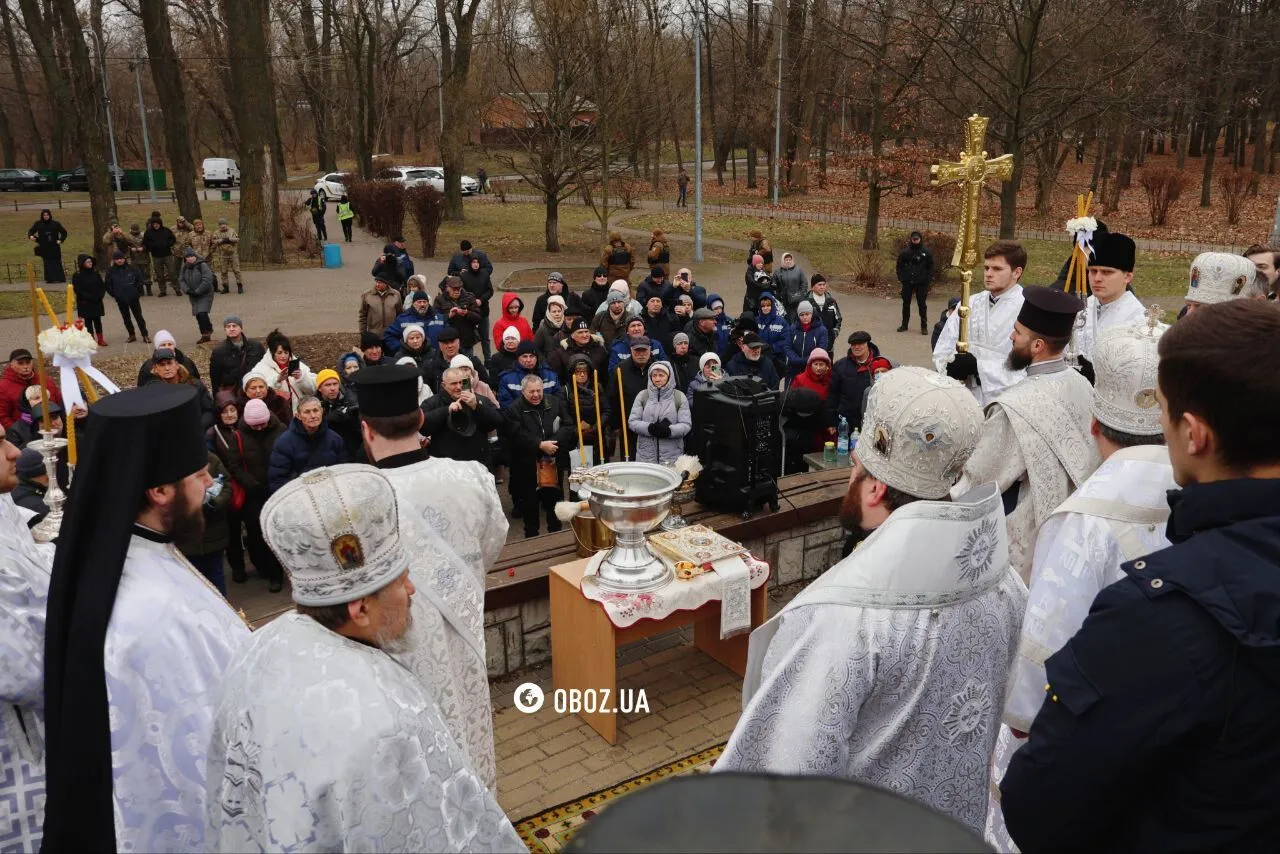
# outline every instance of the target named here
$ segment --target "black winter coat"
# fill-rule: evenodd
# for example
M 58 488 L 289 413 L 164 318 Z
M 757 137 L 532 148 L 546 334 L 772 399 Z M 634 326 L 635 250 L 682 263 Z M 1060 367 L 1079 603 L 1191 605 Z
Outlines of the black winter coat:
M 162 225 L 158 228 L 147 227 L 143 233 L 142 242 L 143 247 L 149 252 L 153 259 L 171 257 L 173 247 L 176 243 L 176 237 L 168 227 Z
M 873 382 L 875 370 L 882 367 L 887 369 L 891 365 L 881 356 L 877 345 L 870 343 L 871 356 L 866 363 L 860 365 L 849 355 L 834 361 L 826 405 L 829 426 L 836 426 L 841 415 L 847 419 L 850 429 L 861 428 L 864 403 L 867 391 Z
M 144 288 L 144 282 L 140 271 L 135 267 L 127 263 L 121 266 L 112 263 L 109 267 L 105 276 L 105 291 L 119 303 L 130 303 L 142 296 Z
M 247 426 L 242 418 L 237 427 L 240 443 L 229 441 L 225 459 L 230 474 L 246 491 L 267 490 L 268 484 L 270 458 L 276 442 L 286 429 L 274 413 L 260 431 Z
M 896 272 L 899 282 L 904 285 L 919 286 L 928 286 L 932 279 L 933 265 L 933 259 L 927 248 L 923 244 L 915 245 L 909 244 L 900 252 L 896 264 Z
M 154 362 L 152 358 L 148 358 L 140 365 L 136 386 L 140 387 L 157 380 L 152 371 Z M 179 349 L 175 349 L 175 358 L 188 372 L 193 378 L 202 379 L 199 371 L 194 362 Z
M 420 432 L 432 439 L 428 449 L 432 457 L 440 457 L 463 461 L 487 462 L 488 444 L 487 432 L 502 428 L 507 424 L 502 412 L 487 399 L 477 395 L 477 405 L 474 410 L 464 407 L 469 413 L 476 429 L 469 435 L 465 436 L 450 427 L 449 407 L 453 400 L 446 392 L 435 395 L 422 404 L 424 422 Z M 461 412 L 454 419 L 461 417 Z
M 225 388 L 241 389 L 244 374 L 261 361 L 266 352 L 262 344 L 242 336 L 242 346 L 237 347 L 228 339 L 217 345 L 211 353 L 209 366 L 211 389 L 214 393 Z
M 347 386 L 341 386 L 340 396 L 334 400 L 327 399 L 323 395 L 319 396 L 329 428 L 343 439 L 346 454 L 344 461 L 355 461 L 363 446 L 360 424 L 360 411 L 355 394 Z
M 1280 832 L 1280 740 L 1276 736 L 1280 702 L 1280 479 L 1245 479 L 1204 483 L 1170 494 L 1171 514 L 1166 531 L 1173 546 L 1121 566 L 1128 576 L 1099 593 L 1083 626 L 1067 645 L 1047 660 L 1047 696 L 1025 744 L 1014 756 L 1001 785 L 1003 813 L 1012 838 L 1023 851 L 1274 851 Z
M 579 296 L 589 317 L 594 315 L 599 306 L 604 302 L 607 297 L 609 288 L 609 282 L 602 287 L 597 287 L 593 280 L 591 285 Z
M 483 263 L 478 271 L 472 271 L 468 266 L 457 274 L 463 283 L 464 291 L 473 295 L 480 305 L 480 312 L 486 319 L 489 315 L 489 303 L 494 294 L 491 276 L 491 269 L 486 270 Z
M 551 293 L 544 291 L 535 302 L 530 323 L 533 330 L 538 330 L 542 321 L 546 316 L 547 303 Z M 566 287 L 560 295 L 565 301 L 567 312 L 572 300 L 577 299 Z
M 91 255 L 81 254 L 77 260 L 77 271 L 72 275 L 71 286 L 74 287 L 77 315 L 87 318 L 100 318 L 104 313 L 104 298 L 107 292 L 102 278 L 96 269 L 84 267 L 85 262 L 92 259 Z
M 459 275 L 464 271 L 468 270 L 470 258 L 461 251 L 456 251 L 451 257 L 447 270 L 447 275 Z M 472 248 L 471 257 L 480 259 L 480 269 L 492 275 L 493 270 L 492 263 L 484 251 Z
M 663 289 L 661 294 L 665 310 L 671 310 L 674 305 L 678 295 L 687 293 L 691 299 L 695 310 L 706 306 L 707 296 L 705 288 L 693 282 L 687 292 L 682 288 L 678 288 L 672 280 Z
M 425 384 L 435 394 L 440 393 L 440 385 L 444 371 L 448 369 L 450 360 L 445 359 L 439 350 L 432 350 L 422 367 L 421 371 Z M 475 357 L 467 355 L 477 372 L 479 381 L 489 383 L 489 375 L 481 361 Z
M 345 462 L 346 450 L 342 438 L 323 422 L 314 434 L 307 433 L 300 420 L 295 418 L 276 442 L 270 457 L 268 475 L 268 487 L 273 493 L 298 476 L 319 467 L 336 465 Z
M 682 331 L 690 338 L 690 353 L 696 372 L 698 363 L 702 355 L 708 352 L 719 353 L 719 332 L 714 329 L 709 333 L 701 333 L 697 327 L 698 321 L 692 318 L 684 327 Z
M 562 469 L 569 468 L 569 449 L 576 446 L 577 431 L 572 414 L 572 406 L 566 407 L 564 399 L 559 395 L 546 395 L 536 408 L 521 395 L 501 412 L 507 421 L 502 432 L 508 443 L 509 459 L 513 479 L 529 481 L 536 476 L 536 462 L 542 454 L 538 446 L 542 441 L 554 441 L 558 443 L 558 450 L 555 456 L 558 466 Z
M 778 388 L 780 380 L 776 367 L 771 359 L 762 355 L 758 360 L 749 360 L 740 350 L 726 363 L 724 372 L 728 376 L 755 376 L 761 378 L 769 389 L 773 390 Z
M 637 395 L 648 387 L 648 369 L 651 362 L 642 366 L 635 363 L 631 358 L 623 360 L 618 367 L 621 372 L 622 379 L 621 400 L 619 395 L 618 380 L 618 369 L 610 373 L 603 416 L 607 427 L 611 429 L 618 429 L 627 423 L 622 419 L 621 404 L 625 400 L 628 420 L 631 414 L 630 409 Z M 632 455 L 635 451 L 635 440 L 629 440 Z

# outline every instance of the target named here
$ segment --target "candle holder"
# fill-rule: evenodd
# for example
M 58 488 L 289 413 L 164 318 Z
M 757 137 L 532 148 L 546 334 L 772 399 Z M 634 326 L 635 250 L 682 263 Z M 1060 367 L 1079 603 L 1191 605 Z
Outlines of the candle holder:
M 40 522 L 30 530 L 35 542 L 48 543 L 55 541 L 59 534 L 64 513 L 63 506 L 66 501 L 66 495 L 58 485 L 56 469 L 57 453 L 68 445 L 68 440 L 56 437 L 54 430 L 39 430 L 42 439 L 29 442 L 27 446 L 41 452 L 48 480 L 48 485 L 44 498 L 45 504 L 49 507 L 49 511 Z
M 669 531 L 687 527 L 688 523 L 682 515 L 683 505 L 693 501 L 695 496 L 695 482 L 698 475 L 684 472 L 682 483 L 672 495 L 672 511 L 660 525 L 661 530 Z

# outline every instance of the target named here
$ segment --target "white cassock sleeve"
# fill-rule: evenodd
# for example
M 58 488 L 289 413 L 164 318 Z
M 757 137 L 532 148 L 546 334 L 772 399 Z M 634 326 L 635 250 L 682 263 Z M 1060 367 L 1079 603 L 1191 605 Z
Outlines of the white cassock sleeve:
M 933 362 L 936 370 L 945 374 L 946 367 L 951 358 L 955 355 L 959 332 L 959 312 L 955 311 L 948 317 L 932 354 Z
M 1003 408 L 997 403 L 990 406 L 977 445 L 966 463 L 960 480 L 952 489 L 951 494 L 953 498 L 961 496 L 980 485 L 994 481 L 1002 494 L 1025 474 L 1027 468 L 1013 428 Z
M 739 721 L 714 770 L 838 776 L 849 776 L 850 750 L 861 704 L 871 694 L 875 680 L 875 663 L 869 647 L 877 625 L 864 619 L 865 609 L 804 606 L 782 616 L 782 622 L 770 645 L 763 664 L 761 684 Z
M 495 564 L 505 543 L 509 524 L 501 505 L 494 479 L 481 463 L 471 463 L 482 470 L 483 474 L 477 479 L 482 488 L 481 505 L 482 518 L 478 520 L 483 558 L 483 570 L 487 572 L 495 568 Z
M 0 658 L 5 663 L 0 669 L 0 703 L 22 706 L 43 706 L 43 661 L 47 599 L 53 553 L 52 548 L 35 544 L 9 496 L 0 496 L 0 575 Z
M 1077 513 L 1063 513 L 1049 518 L 1040 529 L 1037 539 L 1028 600 L 1019 645 L 1008 688 L 1004 720 L 1013 729 L 1027 733 L 1044 700 L 1045 688 L 1045 660 L 1059 650 L 1080 629 L 1098 593 L 1121 577 L 1119 566 L 1123 560 L 1118 544 L 1104 520 Z

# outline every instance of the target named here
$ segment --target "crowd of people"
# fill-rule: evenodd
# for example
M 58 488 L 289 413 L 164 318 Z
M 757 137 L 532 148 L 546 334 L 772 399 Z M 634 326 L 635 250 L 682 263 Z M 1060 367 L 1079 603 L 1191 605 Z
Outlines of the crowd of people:
M 1269 479 L 1276 478 L 1274 356 L 1280 334 L 1274 250 L 1201 254 L 1190 269 L 1185 318 L 1168 328 L 1134 296 L 1135 244 L 1125 235 L 1101 231 L 1092 238 L 1088 296 L 1021 284 L 1027 252 L 1013 240 L 990 244 L 963 343 L 955 304 L 942 315 L 929 368 L 897 367 L 862 329 L 840 342 L 842 314 L 826 283 L 753 231 L 738 316 L 671 261 L 664 234 L 653 232 L 646 277 L 633 287 L 634 249 L 615 233 L 588 283 L 552 273 L 535 299 L 494 291 L 489 255 L 464 240 L 438 283 L 426 280 L 398 237 L 377 257 L 348 350 L 332 365 L 310 365 L 279 328 L 257 338 L 231 313 L 204 372 L 164 329 L 150 339 L 141 311 L 127 313 L 154 347 L 131 390 L 67 412 L 56 381 L 41 386 L 30 349 L 15 348 L 0 379 L 1 569 L 19 575 L 4 603 L 48 637 L 0 638 L 27 693 L 5 693 L 11 708 L 42 721 L 34 730 L 0 716 L 0 736 L 26 764 L 13 780 L 48 779 L 47 820 L 26 816 L 22 838 L 55 850 L 109 847 L 172 851 L 172 835 L 205 850 L 286 849 L 306 838 L 325 850 L 524 850 L 498 806 L 482 620 L 483 580 L 508 534 L 497 486 L 502 483 L 526 537 L 556 530 L 567 470 L 594 458 L 671 464 L 687 450 L 696 409 L 727 377 L 753 377 L 782 394 L 787 447 L 807 453 L 830 442 L 841 424 L 861 431 L 840 519 L 851 533 L 845 556 L 753 636 L 743 715 L 715 769 L 849 777 L 888 786 L 985 834 L 1001 851 L 1124 846 L 1137 850 L 1250 848 L 1275 829 L 1268 721 L 1280 705 L 1269 654 L 1277 633 Z M 62 437 L 74 418 L 83 458 L 70 479 L 64 450 L 52 474 L 71 497 L 54 555 L 21 530 L 43 518 L 50 473 L 31 443 L 45 428 Z M 276 593 L 289 581 L 296 610 L 251 635 L 226 601 L 225 566 L 236 584 L 254 572 Z M 150 283 L 122 248 L 103 279 L 83 255 L 72 278 L 87 329 L 105 294 L 141 297 Z M 214 287 L 204 243 L 188 240 L 174 281 L 195 303 Z M 135 734 L 137 690 L 189 723 L 173 740 Z M 905 250 L 904 329 L 923 263 L 915 236 Z M 304 808 L 314 785 L 332 792 L 333 813 Z M 210 305 L 200 302 L 201 342 L 211 341 Z M 39 728 L 47 728 L 47 755 L 27 749 Z M 208 765 L 200 781 L 176 767 Z

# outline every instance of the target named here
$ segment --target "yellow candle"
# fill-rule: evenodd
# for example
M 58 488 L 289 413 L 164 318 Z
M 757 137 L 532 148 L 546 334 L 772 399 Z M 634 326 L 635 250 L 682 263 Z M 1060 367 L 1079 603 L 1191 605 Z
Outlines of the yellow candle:
M 49 301 L 47 296 L 42 288 L 37 288 L 36 292 L 46 312 L 50 317 L 55 327 L 61 326 L 62 322 Z
M 66 426 L 68 446 L 67 447 L 67 459 L 68 465 L 73 467 L 77 464 L 78 452 L 76 438 L 76 418 L 74 412 L 68 412 Z
M 33 264 L 28 263 L 28 276 L 35 343 L 35 359 L 41 392 L 42 406 L 42 425 L 44 430 L 50 430 L 50 413 L 47 405 L 49 398 L 43 361 L 38 342 L 40 332 L 39 311 Z
M 75 298 L 74 289 L 70 282 L 66 286 L 66 322 L 68 325 L 72 324 L 74 318 L 75 302 Z

